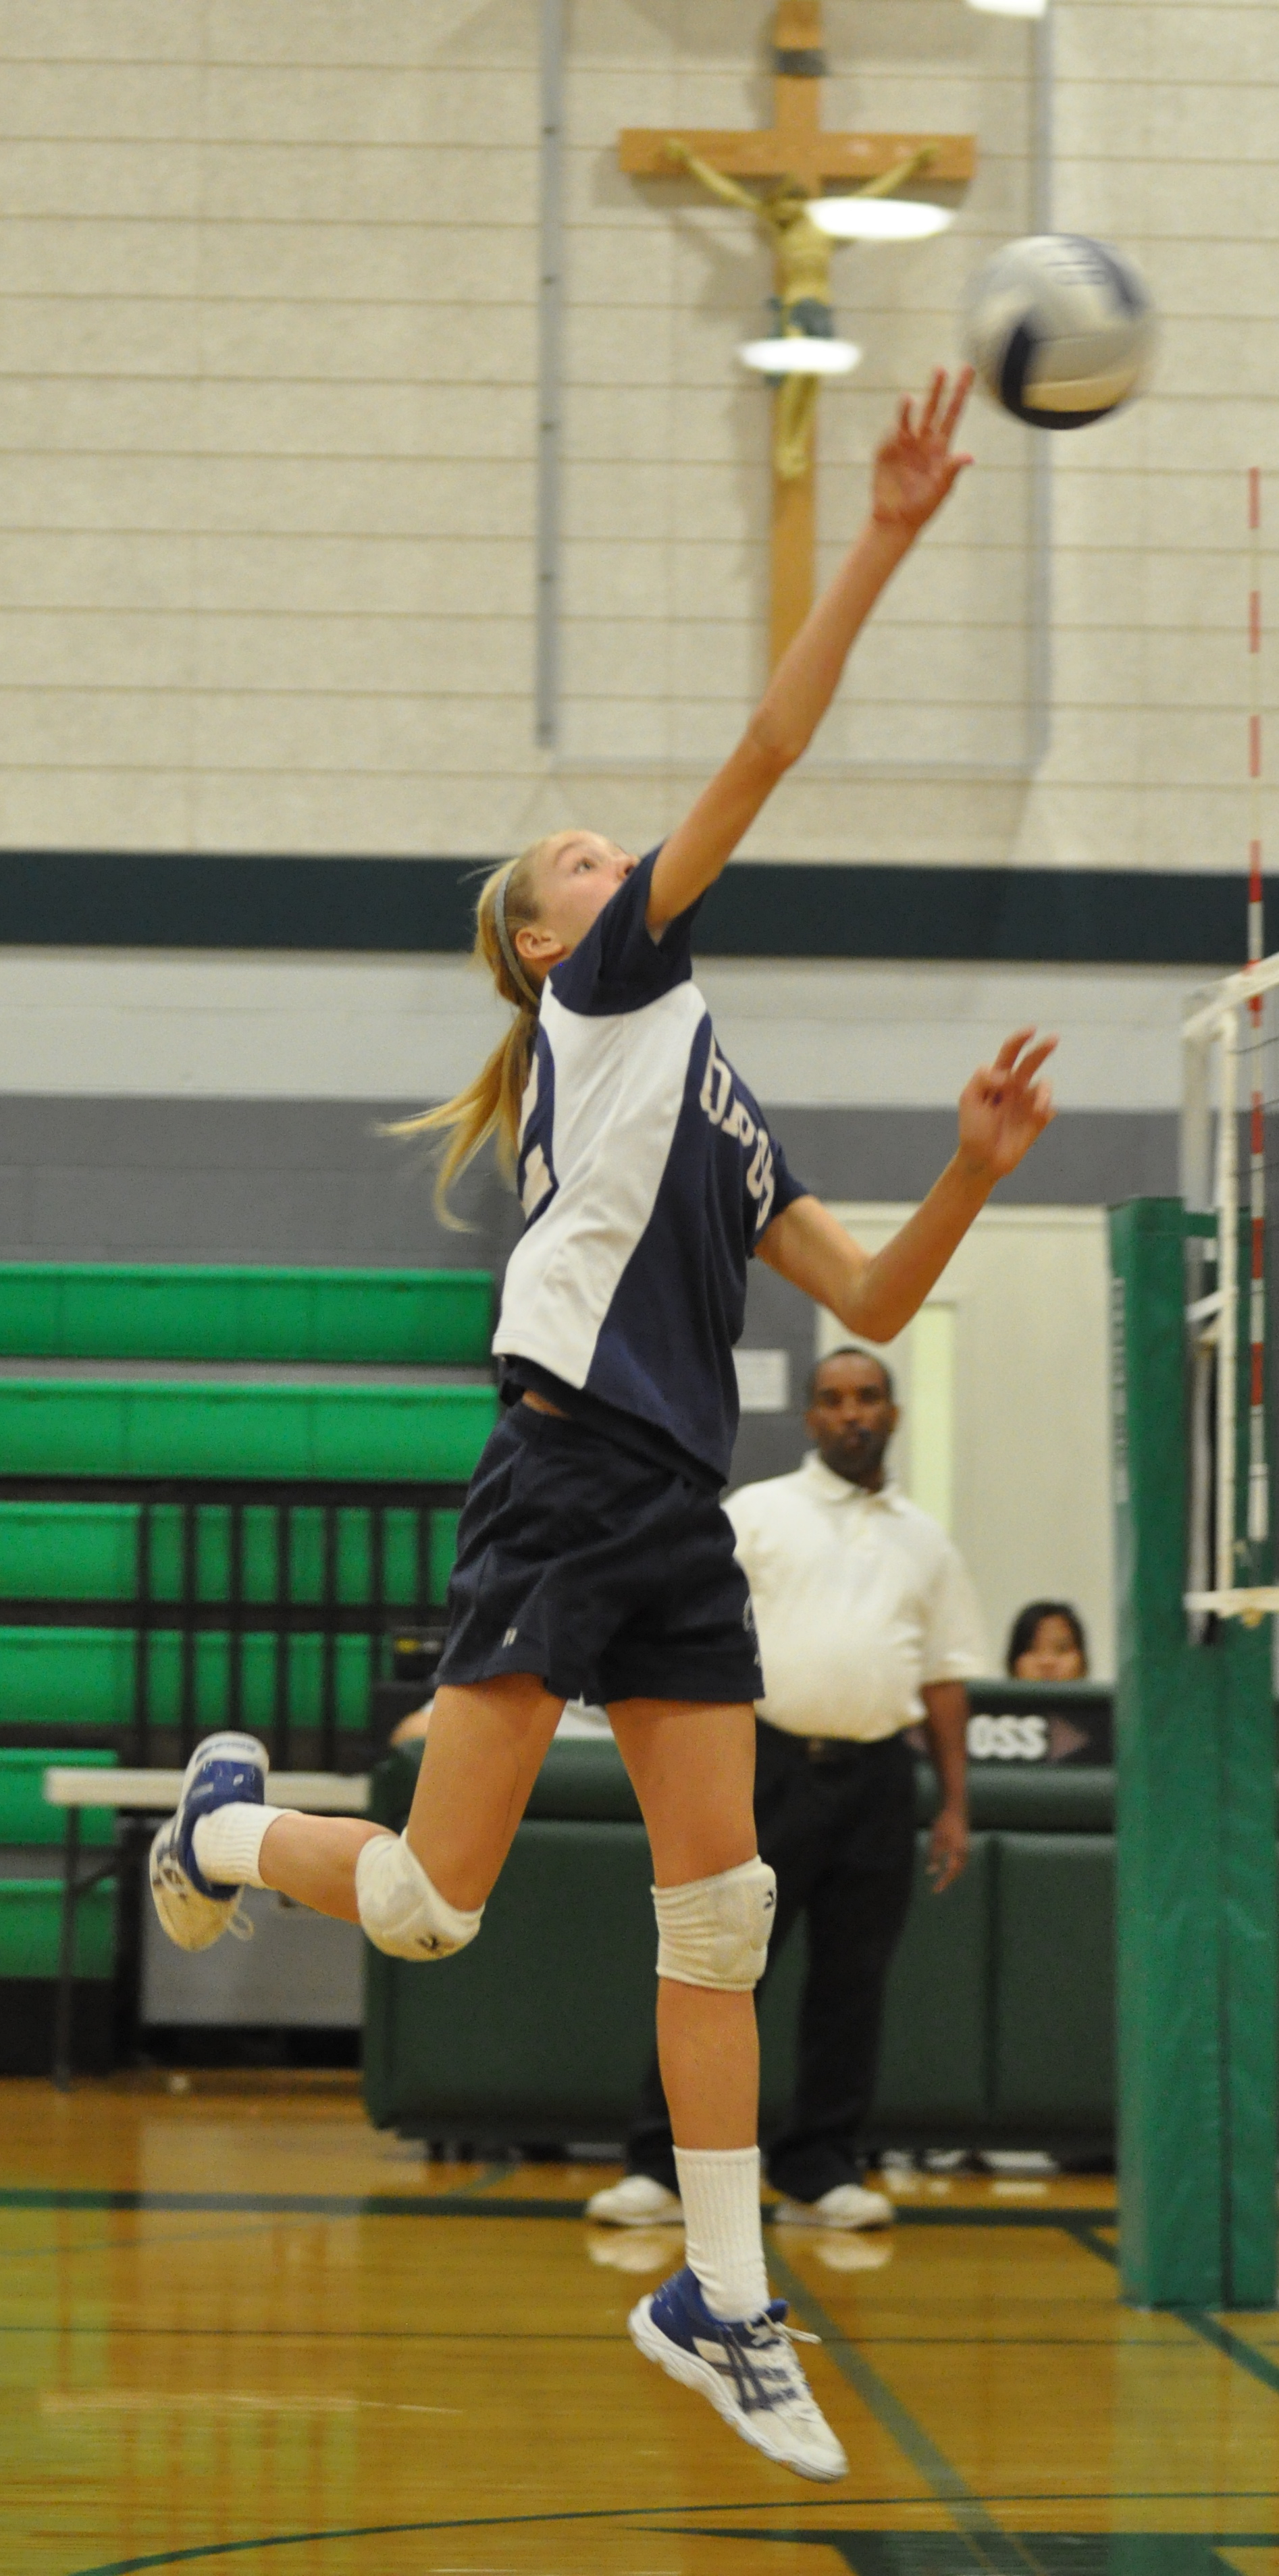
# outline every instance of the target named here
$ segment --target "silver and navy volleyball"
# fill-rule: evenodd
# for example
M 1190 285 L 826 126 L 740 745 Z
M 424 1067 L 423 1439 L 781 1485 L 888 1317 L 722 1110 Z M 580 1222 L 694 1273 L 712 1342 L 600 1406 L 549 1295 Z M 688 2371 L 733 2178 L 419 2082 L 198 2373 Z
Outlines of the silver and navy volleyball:
M 1153 357 L 1156 331 L 1154 306 L 1135 264 L 1115 248 L 1082 235 L 1055 234 L 1019 239 L 1000 250 L 972 280 L 963 306 L 966 354 L 992 397 L 1017 418 L 1038 428 L 1078 429 L 1102 418 L 1140 391 Z

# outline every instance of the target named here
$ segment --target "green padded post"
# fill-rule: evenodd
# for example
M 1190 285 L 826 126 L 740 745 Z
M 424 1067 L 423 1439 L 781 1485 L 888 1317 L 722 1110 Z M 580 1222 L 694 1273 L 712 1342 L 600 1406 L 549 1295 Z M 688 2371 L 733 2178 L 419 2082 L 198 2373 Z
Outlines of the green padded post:
M 1275 1995 L 1279 1986 L 1279 1907 L 1277 1901 L 1273 1687 L 1270 1620 L 1250 1631 L 1232 1620 L 1223 1643 L 1218 1718 L 1222 1773 L 1221 1878 L 1223 1897 L 1223 2126 L 1227 2144 L 1222 2306 L 1249 2309 L 1272 2305 L 1276 2295 L 1276 2142 L 1279 2105 Z
M 1189 1643 L 1182 1601 L 1186 1565 L 1185 1214 L 1178 1200 L 1131 1202 L 1111 1214 L 1119 1658 L 1117 1691 L 1120 2254 L 1124 2295 L 1147 2306 L 1259 2307 L 1274 2301 L 1276 2270 L 1276 1923 L 1275 1760 L 1268 1623 L 1250 1631 L 1231 1620 L 1207 1646 Z

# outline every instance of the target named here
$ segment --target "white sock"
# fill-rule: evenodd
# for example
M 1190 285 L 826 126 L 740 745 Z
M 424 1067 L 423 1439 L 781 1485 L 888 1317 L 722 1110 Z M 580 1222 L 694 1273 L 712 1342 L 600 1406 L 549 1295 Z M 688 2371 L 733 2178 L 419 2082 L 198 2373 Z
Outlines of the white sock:
M 198 1869 L 211 1884 L 264 1886 L 259 1864 L 261 1845 L 266 1832 L 284 1810 L 255 1803 L 230 1802 L 199 1818 L 193 1829 L 192 1846 Z
M 770 2297 L 763 2250 L 760 2205 L 760 2153 L 758 2147 L 727 2151 L 686 2150 L 676 2146 L 674 2151 L 686 2231 L 686 2261 L 696 2277 L 709 2310 L 720 2319 L 735 2321 L 760 2315 Z

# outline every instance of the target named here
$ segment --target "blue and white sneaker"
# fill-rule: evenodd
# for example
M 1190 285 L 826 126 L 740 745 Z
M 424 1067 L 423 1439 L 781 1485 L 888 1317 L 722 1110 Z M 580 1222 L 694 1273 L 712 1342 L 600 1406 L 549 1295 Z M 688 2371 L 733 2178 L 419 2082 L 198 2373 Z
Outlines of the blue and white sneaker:
M 269 1756 L 260 1741 L 246 1734 L 225 1731 L 205 1738 L 195 1749 L 184 1775 L 177 1812 L 158 1829 L 151 1846 L 149 1868 L 152 1897 L 163 1929 L 178 1947 L 192 1953 L 208 1948 L 228 1931 L 240 1938 L 251 1937 L 252 1926 L 239 1909 L 240 1888 L 206 1881 L 195 1862 L 192 1840 L 194 1826 L 201 1817 L 228 1803 L 263 1803 Z
M 819 2341 L 786 2325 L 787 2303 L 777 2299 L 752 2320 L 723 2322 L 709 2312 L 693 2272 L 685 2267 L 635 2307 L 627 2324 L 638 2351 L 685 2385 L 699 2390 L 741 2437 L 773 2461 L 813 2480 L 831 2481 L 847 2474 L 847 2457 L 815 2403 L 793 2347 L 796 2340 Z

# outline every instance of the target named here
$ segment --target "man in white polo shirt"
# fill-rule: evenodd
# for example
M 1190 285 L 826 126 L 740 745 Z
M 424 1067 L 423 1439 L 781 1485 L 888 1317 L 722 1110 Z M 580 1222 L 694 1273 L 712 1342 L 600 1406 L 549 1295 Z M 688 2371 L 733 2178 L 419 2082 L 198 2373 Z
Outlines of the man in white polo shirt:
M 777 1909 L 769 1956 L 774 1963 L 798 1914 L 807 1917 L 809 1962 L 801 2009 L 796 2093 L 787 2127 L 768 2150 L 768 2177 L 784 2195 L 774 2219 L 849 2228 L 884 2224 L 894 2215 L 888 2198 L 859 2184 L 860 2138 L 875 2086 L 885 1980 L 909 1907 L 914 1851 L 914 1765 L 904 1732 L 924 1719 L 943 1798 L 931 1835 L 929 1870 L 937 1894 L 953 1883 L 967 1860 L 966 1680 L 986 1665 L 980 1615 L 960 1555 L 938 1524 L 903 1496 L 885 1474 L 884 1457 L 899 1418 L 890 1373 L 878 1358 L 848 1347 L 821 1360 L 813 1372 L 806 1423 L 816 1448 L 797 1472 L 741 1489 L 727 1504 L 754 1601 L 766 1687 L 758 1712 L 755 1808 L 761 1855 L 777 1871 Z M 680 2217 L 670 2128 L 655 2062 L 628 2143 L 628 2176 L 587 2203 L 591 2218 L 632 2226 Z

